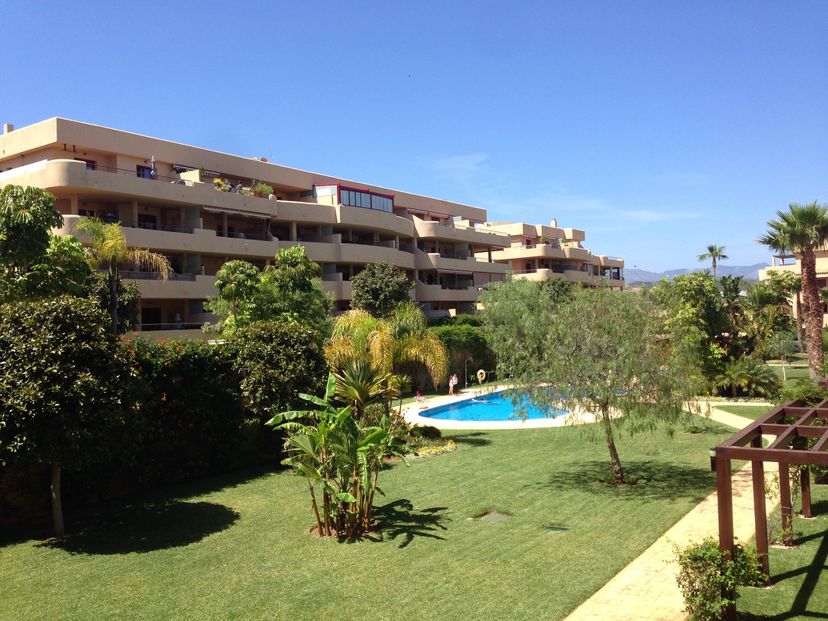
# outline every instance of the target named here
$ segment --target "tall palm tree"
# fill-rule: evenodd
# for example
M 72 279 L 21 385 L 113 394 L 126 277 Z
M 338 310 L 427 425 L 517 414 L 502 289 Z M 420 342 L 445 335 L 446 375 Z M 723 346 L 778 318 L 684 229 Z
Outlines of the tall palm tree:
M 804 205 L 791 203 L 787 212 L 777 211 L 777 218 L 768 221 L 768 231 L 757 240 L 777 252 L 789 252 L 794 254 L 800 262 L 802 281 L 802 310 L 805 315 L 804 323 L 810 372 L 811 377 L 815 379 L 823 377 L 824 354 L 822 337 L 823 317 L 816 275 L 816 262 L 815 251 L 828 239 L 828 212 L 825 207 L 815 202 Z
M 157 272 L 165 282 L 173 272 L 169 260 L 164 256 L 145 249 L 128 247 L 119 223 L 105 223 L 95 217 L 84 217 L 79 220 L 73 230 L 75 234 L 87 237 L 89 241 L 90 262 L 95 268 L 107 270 L 109 294 L 109 307 L 113 333 L 118 334 L 118 300 L 117 289 L 120 276 L 120 264 L 131 263 L 142 269 L 153 272 Z
M 443 383 L 447 374 L 448 358 L 446 350 L 441 341 L 428 330 L 426 320 L 421 310 L 412 303 L 402 303 L 388 319 L 379 319 L 362 310 L 351 310 L 337 318 L 334 322 L 331 337 L 325 347 L 325 356 L 336 374 L 355 360 L 367 360 L 379 371 L 390 375 L 400 373 L 404 364 L 419 363 L 425 367 L 435 387 Z
M 725 247 L 712 244 L 707 246 L 707 252 L 700 255 L 697 258 L 699 262 L 705 262 L 709 260 L 712 261 L 712 276 L 715 281 L 717 277 L 717 264 L 719 260 L 727 259 L 728 257 L 725 253 Z

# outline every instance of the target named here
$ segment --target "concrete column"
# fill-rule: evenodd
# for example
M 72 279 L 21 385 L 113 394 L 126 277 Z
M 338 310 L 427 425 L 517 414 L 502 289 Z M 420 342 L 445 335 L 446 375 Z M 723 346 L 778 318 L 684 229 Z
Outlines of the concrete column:
M 222 213 L 223 232 L 225 237 L 228 237 L 228 214 L 225 212 Z
M 70 195 L 70 215 L 78 215 L 78 207 L 79 203 L 77 194 Z
M 297 241 L 298 239 L 298 230 L 297 223 L 295 222 L 291 222 L 290 225 L 290 240 L 293 241 Z
M 186 211 L 184 207 L 181 207 L 179 211 L 179 227 L 182 228 L 185 226 L 186 218 Z
M 131 201 L 131 210 L 132 226 L 137 228 L 138 224 L 138 201 Z
M 400 246 L 399 235 L 395 236 L 395 249 L 399 250 Z

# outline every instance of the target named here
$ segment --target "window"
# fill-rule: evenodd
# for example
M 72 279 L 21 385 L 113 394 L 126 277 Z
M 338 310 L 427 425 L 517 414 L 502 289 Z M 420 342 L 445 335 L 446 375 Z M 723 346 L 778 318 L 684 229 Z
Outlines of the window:
M 152 172 L 152 168 L 147 166 L 138 165 L 136 168 L 137 176 L 138 178 L 152 179 L 153 177 Z
M 96 168 L 96 161 L 87 159 L 79 158 L 75 158 L 76 161 L 80 161 L 85 163 L 88 170 L 95 170 Z
M 361 191 L 344 188 L 340 188 L 340 204 L 347 206 L 352 206 L 377 210 L 389 213 L 393 213 L 393 197 L 382 195 L 367 191 Z

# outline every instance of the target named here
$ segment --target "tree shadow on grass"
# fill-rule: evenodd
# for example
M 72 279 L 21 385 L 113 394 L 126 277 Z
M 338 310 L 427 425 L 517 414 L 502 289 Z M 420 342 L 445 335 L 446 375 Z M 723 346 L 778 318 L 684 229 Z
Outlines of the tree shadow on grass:
M 771 583 L 777 586 L 786 580 L 795 579 L 800 576 L 805 576 L 795 596 L 789 611 L 775 615 L 757 615 L 750 613 L 739 613 L 737 618 L 741 621 L 780 621 L 792 619 L 828 619 L 828 611 L 822 611 L 808 610 L 809 601 L 817 585 L 822 572 L 828 570 L 828 529 L 796 540 L 794 544 L 799 545 L 809 540 L 821 538 L 821 542 L 811 562 L 803 566 L 790 571 L 774 575 L 771 564 Z M 823 505 L 827 503 L 821 502 L 814 505 Z
M 647 460 L 629 460 L 622 462 L 626 480 L 635 484 L 617 486 L 612 484 L 612 475 L 609 461 L 592 460 L 579 463 L 571 469 L 558 471 L 551 475 L 547 481 L 527 485 L 527 487 L 537 487 L 554 491 L 565 491 L 574 489 L 605 497 L 633 499 L 644 502 L 668 499 L 687 498 L 699 502 L 715 490 L 715 480 L 713 474 L 705 469 Z
M 184 502 L 175 500 L 140 504 L 126 505 L 117 510 L 100 515 L 95 524 L 61 540 L 51 540 L 38 545 L 62 549 L 74 554 L 112 555 L 117 554 L 140 553 L 190 545 L 210 535 L 227 529 L 239 519 L 239 513 L 223 505 L 209 502 Z
M 416 510 L 409 499 L 399 499 L 392 502 L 374 508 L 374 516 L 381 527 L 377 537 L 369 537 L 373 541 L 383 541 L 386 537 L 391 540 L 402 539 L 398 547 L 403 548 L 408 546 L 418 537 L 446 540 L 436 532 L 448 530 L 443 522 L 448 519 L 445 514 L 447 507 L 434 507 Z
M 491 444 L 491 440 L 488 438 L 489 434 L 484 432 L 468 432 L 470 433 L 451 434 L 445 436 L 460 444 L 466 444 L 472 446 L 485 446 Z

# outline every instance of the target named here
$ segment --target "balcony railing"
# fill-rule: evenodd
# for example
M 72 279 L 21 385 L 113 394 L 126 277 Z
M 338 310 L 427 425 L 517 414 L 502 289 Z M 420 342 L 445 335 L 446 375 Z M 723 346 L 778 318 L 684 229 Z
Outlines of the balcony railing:
M 135 169 L 124 169 L 100 164 L 96 163 L 93 169 L 101 171 L 147 179 L 152 180 L 168 182 L 177 182 L 182 181 L 177 177 L 171 177 L 162 175 L 146 176 L 140 173 Z
M 157 272 L 148 272 L 132 270 L 122 270 L 120 273 L 121 277 L 125 279 L 144 280 L 161 280 L 161 274 Z M 187 273 L 173 273 L 169 275 L 168 280 L 179 281 L 196 281 L 196 275 Z
M 122 225 L 131 228 L 137 228 L 151 230 L 170 232 L 189 233 L 193 233 L 195 227 L 186 227 L 175 225 L 165 225 L 150 223 L 144 223 L 140 222 L 135 225 L 130 224 Z
M 150 331 L 171 330 L 194 329 L 199 329 L 204 325 L 203 322 L 170 322 L 166 323 L 143 323 L 135 326 L 137 331 Z

